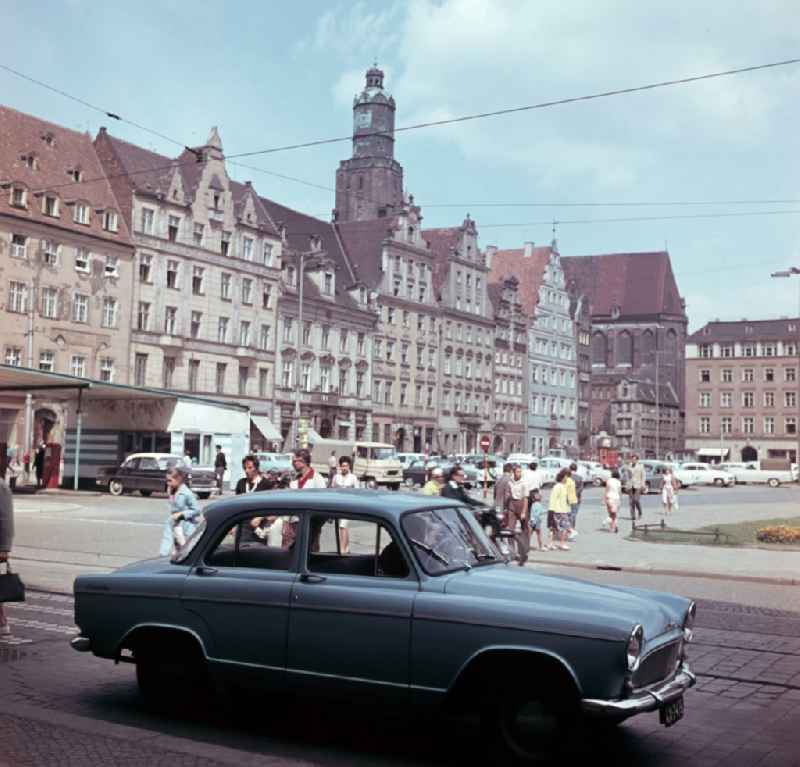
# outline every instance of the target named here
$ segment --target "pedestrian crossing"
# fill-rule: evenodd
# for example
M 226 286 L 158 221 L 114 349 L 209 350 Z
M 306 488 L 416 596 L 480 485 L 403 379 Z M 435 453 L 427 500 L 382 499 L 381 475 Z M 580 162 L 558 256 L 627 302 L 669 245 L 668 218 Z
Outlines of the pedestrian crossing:
M 73 636 L 78 632 L 73 623 L 74 611 L 74 600 L 72 596 L 28 591 L 24 603 L 5 603 L 4 608 L 11 632 L 10 636 L 0 636 L 0 646 L 16 646 L 34 643 L 55 635 L 64 636 Z

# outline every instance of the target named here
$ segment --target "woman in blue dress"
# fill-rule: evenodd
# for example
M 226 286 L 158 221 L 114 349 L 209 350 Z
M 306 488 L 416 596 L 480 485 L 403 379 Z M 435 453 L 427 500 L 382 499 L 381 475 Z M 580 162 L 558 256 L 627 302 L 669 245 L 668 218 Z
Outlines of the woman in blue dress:
M 168 499 L 170 516 L 165 522 L 160 549 L 160 556 L 173 556 L 195 529 L 201 514 L 196 497 L 186 483 L 186 470 L 180 466 L 174 466 L 168 470 L 167 475 Z

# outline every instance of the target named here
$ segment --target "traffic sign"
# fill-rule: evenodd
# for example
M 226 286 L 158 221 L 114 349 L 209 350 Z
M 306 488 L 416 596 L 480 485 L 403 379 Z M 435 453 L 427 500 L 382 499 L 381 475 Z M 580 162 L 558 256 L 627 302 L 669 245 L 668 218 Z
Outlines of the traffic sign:
M 490 448 L 491 442 L 489 435 L 482 435 L 479 443 L 481 448 L 484 453 L 488 453 Z

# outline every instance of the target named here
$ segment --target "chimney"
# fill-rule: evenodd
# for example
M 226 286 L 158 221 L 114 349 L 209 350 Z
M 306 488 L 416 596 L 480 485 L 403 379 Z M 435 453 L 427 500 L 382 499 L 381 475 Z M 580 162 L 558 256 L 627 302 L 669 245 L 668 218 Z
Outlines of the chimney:
M 530 241 L 526 241 L 524 244 L 524 252 L 523 254 L 525 258 L 531 258 L 534 246 L 534 242 Z
M 498 250 L 497 246 L 493 245 L 488 245 L 485 249 L 485 263 L 487 268 L 491 269 L 492 261 Z

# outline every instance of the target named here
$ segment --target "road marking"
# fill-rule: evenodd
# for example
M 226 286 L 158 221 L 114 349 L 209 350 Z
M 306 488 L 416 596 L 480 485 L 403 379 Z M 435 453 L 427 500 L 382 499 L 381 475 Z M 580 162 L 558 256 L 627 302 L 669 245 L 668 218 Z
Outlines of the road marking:
M 10 610 L 17 610 L 41 612 L 47 614 L 64 616 L 70 618 L 74 616 L 74 610 L 70 609 L 64 609 L 42 605 L 22 603 L 7 603 L 6 608 Z
M 62 517 L 60 516 L 50 516 L 46 513 L 41 513 L 39 518 L 45 520 L 79 522 L 85 522 L 101 524 L 108 524 L 134 526 L 153 527 L 163 528 L 164 522 L 140 522 L 128 520 L 116 520 L 100 518 L 88 518 L 69 516 Z
M 49 601 L 69 603 L 74 603 L 74 596 L 44 592 L 30 591 L 29 589 L 26 594 L 27 599 L 32 599 L 44 601 Z
M 33 643 L 34 640 L 21 638 L 12 636 L 8 636 L 0 638 L 0 645 L 19 645 Z
M 41 621 L 16 618 L 9 616 L 7 620 L 12 627 L 17 626 L 23 628 L 33 628 L 48 632 L 68 635 L 72 636 L 77 634 L 77 627 L 73 626 L 65 626 L 61 624 L 48 623 Z

